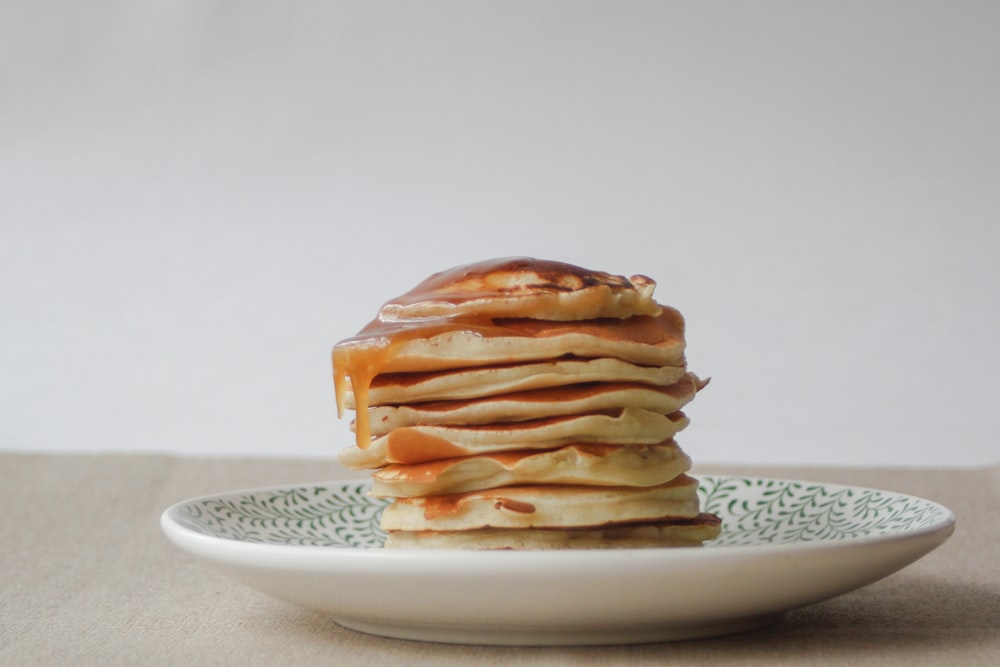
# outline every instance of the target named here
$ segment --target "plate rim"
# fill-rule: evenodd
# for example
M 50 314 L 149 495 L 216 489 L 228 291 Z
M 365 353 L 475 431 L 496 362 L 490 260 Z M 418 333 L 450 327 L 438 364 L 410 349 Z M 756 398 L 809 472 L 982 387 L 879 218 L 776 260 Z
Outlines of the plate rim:
M 513 560 L 528 557 L 563 561 L 573 559 L 590 560 L 619 559 L 625 554 L 647 554 L 628 558 L 667 557 L 679 560 L 695 555 L 700 560 L 723 557 L 706 554 L 737 555 L 741 553 L 768 555 L 770 551 L 782 553 L 856 547 L 867 544 L 876 544 L 917 539 L 948 531 L 942 542 L 953 532 L 958 519 L 951 509 L 939 502 L 911 494 L 872 487 L 833 482 L 825 482 L 778 477 L 715 473 L 695 474 L 696 479 L 727 479 L 817 485 L 838 491 L 847 489 L 863 492 L 876 492 L 919 501 L 937 510 L 941 517 L 929 525 L 887 534 L 833 539 L 804 540 L 797 542 L 707 546 L 700 548 L 655 547 L 628 549 L 479 550 L 471 549 L 388 549 L 373 547 L 331 546 L 287 544 L 271 544 L 216 536 L 189 528 L 176 520 L 173 515 L 186 505 L 228 497 L 300 488 L 349 484 L 370 485 L 370 480 L 363 478 L 348 478 L 288 483 L 236 489 L 196 496 L 170 504 L 160 515 L 161 530 L 173 541 L 178 538 L 188 545 L 215 546 L 231 551 L 263 556 L 270 553 L 288 558 L 312 558 L 320 554 L 331 559 L 372 558 L 383 560 L 429 560 L 439 558 L 442 553 L 472 556 L 481 560 Z

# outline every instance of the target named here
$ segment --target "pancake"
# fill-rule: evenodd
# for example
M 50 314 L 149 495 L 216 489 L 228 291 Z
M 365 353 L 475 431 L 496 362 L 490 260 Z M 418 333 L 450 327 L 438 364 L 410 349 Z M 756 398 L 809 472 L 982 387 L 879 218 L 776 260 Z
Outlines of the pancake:
M 368 412 L 372 435 L 381 436 L 399 428 L 421 425 L 476 425 L 496 423 L 519 422 L 556 416 L 616 411 L 626 408 L 636 408 L 663 414 L 676 412 L 693 399 L 701 383 L 693 374 L 688 374 L 679 382 L 667 387 L 653 387 L 637 384 L 615 383 L 592 383 L 506 394 L 476 399 L 426 403 L 414 405 L 375 407 Z
M 366 412 L 369 405 L 368 390 L 374 377 L 386 372 L 420 372 L 479 366 L 557 359 L 568 354 L 588 358 L 612 357 L 640 365 L 657 366 L 676 366 L 684 357 L 684 320 L 676 310 L 664 307 L 658 316 L 638 316 L 625 319 L 602 319 L 577 322 L 559 322 L 528 319 L 491 319 L 473 321 L 443 318 L 408 321 L 388 321 L 376 319 L 356 336 L 337 343 L 333 352 L 334 376 L 338 413 L 342 415 L 346 400 L 346 378 L 350 376 L 357 412 L 356 446 L 366 447 L 371 435 Z
M 470 530 L 483 528 L 596 527 L 619 523 L 659 520 L 690 519 L 700 515 L 696 480 L 686 475 L 681 475 L 666 484 L 649 487 L 602 487 L 567 485 L 526 485 L 461 493 L 419 497 L 398 498 L 383 510 L 380 526 L 385 531 Z
M 553 529 L 540 528 L 518 529 L 502 529 L 488 528 L 465 531 L 389 531 L 384 547 L 394 549 L 530 549 L 534 550 L 557 549 L 602 549 L 674 547 L 697 547 L 719 535 L 721 530 L 721 520 L 712 514 L 701 514 L 695 519 L 618 525 L 599 528 L 575 528 Z
M 476 426 L 416 426 L 397 429 L 372 441 L 368 447 L 349 446 L 338 453 L 341 465 L 354 469 L 379 468 L 392 463 L 413 463 L 502 451 L 554 449 L 569 444 L 593 444 L 652 445 L 671 438 L 688 425 L 688 418 L 681 412 L 664 415 L 640 409 L 627 408 L 615 414 L 591 414 L 563 416 L 525 422 Z
M 383 373 L 373 378 L 369 390 L 368 401 L 370 405 L 395 405 L 431 401 L 465 399 L 571 384 L 595 382 L 630 382 L 658 386 L 667 386 L 680 380 L 686 374 L 682 357 L 676 366 L 642 366 L 612 358 L 576 359 L 453 369 L 439 372 L 417 373 Z M 353 391 L 348 381 L 346 395 L 346 408 L 356 408 Z
M 604 486 L 654 486 L 668 482 L 691 469 L 691 460 L 672 440 L 653 446 L 587 445 L 572 445 L 549 451 L 519 451 L 463 457 L 415 464 L 392 464 L 373 473 L 373 483 L 370 494 L 376 497 L 403 497 L 455 493 L 526 484 L 558 484 Z
M 646 276 L 634 276 L 630 279 L 559 262 L 522 257 L 497 259 L 460 266 L 432 275 L 405 294 L 384 304 L 380 310 L 380 317 L 387 320 L 482 315 L 493 317 L 527 316 L 548 320 L 579 320 L 609 317 L 624 318 L 640 315 L 657 315 L 660 307 L 652 298 L 656 283 Z
M 645 366 L 675 365 L 682 360 L 684 347 L 684 320 L 676 309 L 664 307 L 659 315 L 616 319 L 609 318 L 574 322 L 539 320 L 524 318 L 492 319 L 466 319 L 434 318 L 408 321 L 374 320 L 357 335 L 338 343 L 334 351 L 335 359 L 348 371 L 353 362 L 377 362 L 378 373 L 434 371 L 509 363 L 559 359 L 569 354 L 583 358 L 610 357 Z M 358 384 L 352 374 L 355 391 Z
M 340 463 L 351 469 L 373 469 L 371 496 L 393 499 L 382 512 L 380 526 L 388 533 L 387 548 L 535 549 L 694 546 L 719 534 L 719 519 L 701 513 L 696 480 L 687 475 L 692 461 L 672 438 L 689 424 L 683 409 L 707 383 L 686 370 L 684 319 L 678 311 L 654 301 L 655 282 L 644 276 L 624 277 L 545 260 L 506 258 L 462 266 L 432 275 L 408 292 L 383 304 L 374 320 L 353 337 L 338 342 L 332 353 L 338 415 L 354 409 L 354 444 L 338 452 Z

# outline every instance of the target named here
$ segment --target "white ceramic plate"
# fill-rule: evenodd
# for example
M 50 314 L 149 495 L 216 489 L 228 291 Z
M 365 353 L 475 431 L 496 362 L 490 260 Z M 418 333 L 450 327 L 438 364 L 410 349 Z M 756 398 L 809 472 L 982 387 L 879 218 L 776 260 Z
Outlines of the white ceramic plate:
M 723 518 L 723 536 L 704 548 L 567 551 L 397 551 L 380 549 L 384 535 L 376 525 L 384 502 L 365 496 L 369 482 L 355 480 L 233 492 L 185 501 L 165 510 L 161 523 L 165 534 L 179 547 L 266 594 L 331 615 L 341 625 L 365 632 L 400 638 L 459 643 L 536 645 L 634 643 L 712 636 L 756 628 L 778 620 L 784 611 L 839 595 L 875 581 L 913 562 L 945 541 L 953 530 L 954 516 L 947 508 L 923 499 L 885 491 L 817 483 L 737 477 L 700 476 L 703 508 Z

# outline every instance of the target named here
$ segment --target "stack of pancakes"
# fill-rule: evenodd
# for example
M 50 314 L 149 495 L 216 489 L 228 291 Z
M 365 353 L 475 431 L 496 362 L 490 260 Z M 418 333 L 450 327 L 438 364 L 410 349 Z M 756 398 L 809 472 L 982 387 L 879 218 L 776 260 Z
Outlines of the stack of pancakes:
M 677 311 L 653 301 L 654 281 L 640 275 L 628 279 L 557 262 L 518 258 L 482 262 L 435 274 L 408 293 L 383 305 L 377 318 L 354 337 L 337 343 L 333 355 L 338 411 L 354 408 L 356 444 L 340 452 L 340 462 L 352 469 L 375 469 L 371 494 L 394 499 L 382 514 L 381 527 L 388 532 L 386 547 L 427 548 L 587 548 L 697 545 L 719 534 L 719 519 L 700 512 L 696 480 L 686 475 L 692 462 L 672 438 L 689 423 L 681 409 L 706 384 L 685 369 L 683 319 Z

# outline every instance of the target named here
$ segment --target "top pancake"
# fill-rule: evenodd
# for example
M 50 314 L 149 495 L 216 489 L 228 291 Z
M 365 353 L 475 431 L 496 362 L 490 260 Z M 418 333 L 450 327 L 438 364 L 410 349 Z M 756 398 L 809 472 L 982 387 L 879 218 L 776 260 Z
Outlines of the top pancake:
M 547 320 L 578 320 L 611 317 L 625 318 L 637 315 L 657 315 L 660 309 L 652 297 L 656 282 L 645 276 L 625 277 L 587 269 L 561 262 L 521 257 L 495 259 L 456 267 L 433 275 L 405 294 L 384 304 L 378 314 L 381 320 L 392 320 L 473 315 L 496 317 L 525 317 Z

